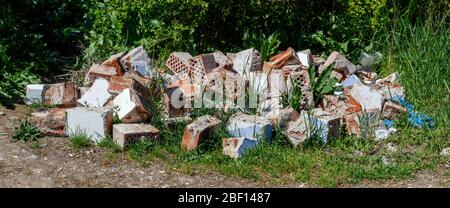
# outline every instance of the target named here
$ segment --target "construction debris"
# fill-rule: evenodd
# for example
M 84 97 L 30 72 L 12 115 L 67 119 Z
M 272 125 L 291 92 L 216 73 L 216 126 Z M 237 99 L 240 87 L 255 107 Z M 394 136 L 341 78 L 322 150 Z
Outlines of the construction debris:
M 26 86 L 26 104 L 31 105 L 29 104 L 36 103 L 42 103 L 43 94 L 45 85 L 43 84 L 31 84 Z
M 44 86 L 43 93 L 43 104 L 48 105 L 55 105 L 61 107 L 72 107 L 76 106 L 76 101 L 78 97 L 78 90 L 75 85 L 74 83 L 59 83 L 57 84 L 48 84 Z
M 340 53 L 336 52 L 331 53 L 327 60 L 313 55 L 309 49 L 296 52 L 292 47 L 274 56 L 268 61 L 262 60 L 258 51 L 252 48 L 235 53 L 223 53 L 219 51 L 194 56 L 185 52 L 172 52 L 165 64 L 168 70 L 153 68 L 153 61 L 141 45 L 127 53 L 123 52 L 113 55 L 102 63 L 93 63 L 86 75 L 84 86 L 77 86 L 71 82 L 64 83 L 27 85 L 26 92 L 26 104 L 39 103 L 60 107 L 32 113 L 32 119 L 41 131 L 49 135 L 63 135 L 74 136 L 82 134 L 97 142 L 112 134 L 113 139 L 120 147 L 125 149 L 132 143 L 142 139 L 156 139 L 160 132 L 148 123 L 154 115 L 149 112 L 161 111 L 162 123 L 169 125 L 192 122 L 185 127 L 181 145 L 184 149 L 194 150 L 215 131 L 222 121 L 210 115 L 205 115 L 195 118 L 197 114 L 193 108 L 214 108 L 221 111 L 234 113 L 227 121 L 226 129 L 232 138 L 223 138 L 223 154 L 233 158 L 240 158 L 250 149 L 265 141 L 270 141 L 274 131 L 280 131 L 295 148 L 309 139 L 318 139 L 326 144 L 331 138 L 340 136 L 341 131 L 351 135 L 378 140 L 385 139 L 395 132 L 395 120 L 403 113 L 407 112 L 409 121 L 416 127 L 434 127 L 435 123 L 432 118 L 414 111 L 413 106 L 406 101 L 403 87 L 397 82 L 398 74 L 394 73 L 380 80 L 372 69 L 382 56 L 378 53 L 371 55 L 363 52 L 357 66 Z M 151 95 L 162 99 L 160 105 L 149 106 Z M 325 77 L 324 71 L 328 66 L 333 66 L 329 77 Z M 324 86 L 322 82 L 334 81 L 339 80 L 334 85 Z M 162 86 L 155 85 L 161 76 L 164 82 Z M 321 92 L 323 87 L 332 88 L 325 94 Z M 113 125 L 113 121 L 123 123 Z M 159 86 L 152 89 L 148 86 Z
M 133 123 L 144 122 L 149 118 L 150 114 L 147 109 L 139 94 L 133 90 L 128 88 L 121 92 L 113 101 L 115 112 L 120 120 L 124 123 Z
M 111 109 L 103 107 L 96 108 L 76 107 L 78 108 L 67 109 L 66 113 L 65 133 L 69 136 L 77 136 L 84 135 L 88 137 L 95 142 L 99 142 L 103 140 L 106 136 L 110 136 L 112 132 L 113 116 L 113 112 Z
M 229 122 L 227 126 L 228 131 L 232 136 L 237 137 L 242 137 L 250 139 L 259 141 L 264 140 L 269 142 L 272 137 L 272 125 L 270 121 L 262 117 L 254 115 L 250 115 L 241 113 L 237 113 L 229 118 Z
M 342 55 L 340 53 L 336 52 L 332 52 L 324 64 L 319 67 L 319 73 L 320 73 L 328 67 L 332 65 L 333 64 L 335 64 L 333 68 L 338 72 L 342 73 L 347 76 L 348 76 L 356 72 L 356 69 L 357 67 Z
M 64 118 L 65 118 L 66 109 L 64 108 L 53 108 L 51 109 L 39 110 L 31 114 L 31 122 L 33 122 L 40 130 L 44 135 L 53 136 L 64 136 L 65 134 L 64 130 L 65 122 Z
M 243 156 L 245 152 L 252 148 L 256 146 L 258 142 L 255 140 L 250 139 L 242 137 L 240 138 L 224 138 L 223 141 L 223 151 L 224 155 L 226 155 L 232 158 L 239 158 Z
M 159 135 L 159 130 L 152 126 L 153 125 L 145 124 L 116 124 L 114 125 L 113 126 L 113 141 L 123 149 L 125 149 L 131 144 L 136 142 L 140 140 L 149 139 L 157 139 Z
M 108 91 L 109 86 L 109 82 L 107 80 L 103 79 L 96 79 L 91 88 L 79 99 L 78 98 L 78 103 L 83 106 L 90 107 L 102 107 L 110 100 L 111 96 L 111 95 Z
M 209 115 L 205 115 L 205 116 L 200 117 L 195 120 L 190 124 L 186 126 L 183 136 L 181 145 L 183 149 L 189 150 L 193 150 L 197 148 L 199 144 L 201 139 L 209 134 L 215 130 L 215 129 L 221 122 L 220 120 Z

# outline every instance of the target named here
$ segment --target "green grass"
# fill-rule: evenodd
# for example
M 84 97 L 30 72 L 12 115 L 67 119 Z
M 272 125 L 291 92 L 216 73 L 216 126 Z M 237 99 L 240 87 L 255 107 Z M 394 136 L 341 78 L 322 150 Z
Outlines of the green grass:
M 69 137 L 70 147 L 74 149 L 84 149 L 90 147 L 93 143 L 89 136 L 90 135 L 88 135 L 82 131 L 78 131 L 76 132 L 70 136 Z
M 17 128 L 15 128 L 14 133 L 11 138 L 12 141 L 17 141 L 21 140 L 26 142 L 30 141 L 33 142 L 37 142 L 40 137 L 41 137 L 41 133 L 37 127 L 28 120 L 28 118 L 25 118 L 25 120 L 22 120 Z

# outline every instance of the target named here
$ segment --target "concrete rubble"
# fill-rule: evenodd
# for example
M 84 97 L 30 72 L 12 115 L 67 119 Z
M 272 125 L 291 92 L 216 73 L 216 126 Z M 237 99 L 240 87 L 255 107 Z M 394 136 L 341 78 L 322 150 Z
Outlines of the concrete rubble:
M 70 136 L 83 134 L 89 137 L 92 141 L 97 142 L 101 141 L 112 133 L 113 116 L 113 112 L 111 109 L 103 107 L 90 108 L 84 107 L 76 107 L 78 108 L 67 109 L 66 113 L 66 117 L 65 130 L 66 135 Z
M 243 137 L 239 137 L 241 138 L 224 138 L 223 141 L 223 154 L 230 157 L 235 159 L 239 158 L 243 156 L 245 152 L 251 149 L 257 145 L 257 141 Z
M 222 138 L 223 154 L 233 158 L 243 157 L 247 151 L 264 142 L 269 142 L 278 130 L 296 148 L 308 139 L 318 139 L 325 143 L 343 133 L 365 138 L 370 137 L 376 140 L 382 140 L 395 133 L 395 121 L 404 113 L 415 126 L 421 127 L 429 124 L 433 119 L 416 112 L 406 100 L 403 87 L 398 83 L 398 74 L 394 73 L 381 80 L 373 70 L 382 55 L 362 53 L 358 66 L 354 64 L 343 55 L 335 51 L 325 59 L 315 55 L 309 49 L 297 51 L 290 47 L 267 60 L 261 60 L 261 55 L 256 49 L 252 48 L 234 53 L 223 53 L 219 51 L 194 56 L 185 52 L 171 52 L 163 68 L 156 68 L 144 48 L 140 46 L 129 51 L 115 54 L 101 63 L 93 63 L 86 74 L 84 83 L 80 87 L 71 82 L 51 84 L 33 84 L 26 87 L 26 104 L 39 103 L 57 108 L 33 112 L 32 118 L 40 130 L 48 135 L 71 136 L 84 133 L 97 143 L 110 135 L 120 147 L 125 149 L 132 143 L 142 139 L 156 139 L 160 131 L 153 126 L 151 112 L 162 111 L 162 122 L 170 126 L 179 123 L 187 123 L 183 136 L 180 140 L 183 149 L 194 150 L 215 131 L 221 122 L 226 122 L 226 130 L 229 134 L 228 138 Z M 330 76 L 323 79 L 336 80 L 330 93 L 320 94 L 319 78 L 328 66 L 332 66 Z M 235 113 L 226 120 L 221 120 L 209 115 L 197 116 L 193 108 L 214 108 L 218 112 Z M 162 98 L 162 105 L 157 107 L 148 105 L 155 94 Z M 160 77 L 163 81 L 162 86 L 155 85 Z
M 159 130 L 149 124 L 117 124 L 113 125 L 113 141 L 123 149 L 125 149 L 130 145 L 140 140 L 151 139 L 157 139 L 159 135 Z

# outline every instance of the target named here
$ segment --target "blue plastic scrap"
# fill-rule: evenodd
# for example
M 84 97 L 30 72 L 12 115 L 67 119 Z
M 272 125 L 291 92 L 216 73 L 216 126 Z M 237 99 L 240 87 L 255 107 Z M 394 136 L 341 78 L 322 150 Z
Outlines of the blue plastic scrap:
M 434 128 L 435 124 L 434 120 L 430 116 L 414 111 L 414 108 L 412 104 L 408 102 L 403 98 L 398 96 L 393 96 L 393 100 L 397 101 L 402 106 L 407 109 L 408 113 L 408 120 L 414 127 L 419 128 L 426 127 L 430 128 Z
M 391 129 L 390 128 L 394 127 L 394 121 L 392 120 L 386 119 L 385 118 L 384 123 L 387 129 Z

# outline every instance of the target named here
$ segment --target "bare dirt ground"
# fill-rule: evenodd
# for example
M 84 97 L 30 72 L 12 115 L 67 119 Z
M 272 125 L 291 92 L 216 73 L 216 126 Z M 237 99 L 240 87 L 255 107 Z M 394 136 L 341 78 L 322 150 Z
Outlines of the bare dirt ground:
M 107 151 L 101 148 L 93 147 L 88 150 L 73 150 L 69 148 L 67 138 L 46 137 L 40 139 L 41 148 L 34 148 L 22 142 L 10 142 L 10 136 L 15 126 L 24 115 L 26 107 L 18 105 L 15 110 L 10 110 L 0 107 L 0 111 L 6 114 L 0 116 L 0 187 L 167 187 L 266 187 L 270 185 L 256 181 L 224 176 L 217 173 L 186 175 L 170 169 L 161 161 L 155 161 L 149 167 L 144 167 L 126 158 L 112 160 L 107 157 Z M 414 179 L 402 180 L 366 181 L 351 187 L 450 187 L 450 179 L 448 175 L 449 163 L 440 167 L 435 171 L 419 171 Z M 291 183 L 279 187 L 308 187 L 308 185 Z

